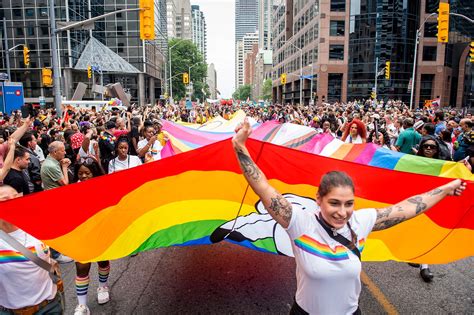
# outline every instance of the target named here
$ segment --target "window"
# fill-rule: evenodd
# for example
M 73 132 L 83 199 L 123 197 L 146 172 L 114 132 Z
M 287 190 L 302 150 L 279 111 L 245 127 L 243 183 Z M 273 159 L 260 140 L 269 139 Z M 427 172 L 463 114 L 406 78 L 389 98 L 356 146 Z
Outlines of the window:
M 49 27 L 42 26 L 41 29 L 42 36 L 43 35 L 49 36 Z
M 343 21 L 330 21 L 330 36 L 344 36 L 345 30 L 345 22 Z
M 346 2 L 345 0 L 331 0 L 331 11 L 344 12 L 345 12 L 345 8 Z
M 344 45 L 330 45 L 329 52 L 329 59 L 332 60 L 344 60 Z
M 35 35 L 35 31 L 34 27 L 29 27 L 28 26 L 27 31 L 28 36 L 33 36 Z
M 424 37 L 437 37 L 437 23 L 435 22 L 426 22 L 424 26 Z
M 123 53 L 124 51 L 124 43 L 118 43 L 118 51 L 119 53 Z
M 17 28 L 16 31 L 18 36 L 23 36 L 24 34 L 23 28 Z
M 44 7 L 46 8 L 39 8 L 38 11 L 38 16 L 41 17 L 48 17 L 48 8 Z
M 25 12 L 26 17 L 34 17 L 34 9 L 28 8 L 30 9 L 26 9 Z
M 123 31 L 123 26 L 117 26 L 117 35 L 125 35 Z
M 22 16 L 22 10 L 20 9 L 13 9 L 13 15 L 14 17 L 18 17 L 21 18 Z
M 423 49 L 423 61 L 436 61 L 437 51 L 437 47 L 435 46 L 424 46 Z
M 328 76 L 328 101 L 332 102 L 336 101 L 340 101 L 342 96 L 342 84 L 343 74 L 341 73 L 329 73 Z
M 433 13 L 437 12 L 437 11 L 439 7 L 439 0 L 425 0 L 425 13 Z

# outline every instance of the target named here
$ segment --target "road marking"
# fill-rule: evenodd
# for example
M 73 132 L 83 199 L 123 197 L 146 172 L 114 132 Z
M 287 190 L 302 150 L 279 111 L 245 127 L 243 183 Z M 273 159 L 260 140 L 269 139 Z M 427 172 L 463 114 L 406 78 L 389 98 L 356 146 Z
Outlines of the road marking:
M 397 315 L 399 314 L 396 308 L 395 307 L 388 299 L 378 287 L 369 277 L 363 270 L 361 273 L 361 279 L 363 283 L 367 286 L 369 290 L 375 298 L 389 315 Z

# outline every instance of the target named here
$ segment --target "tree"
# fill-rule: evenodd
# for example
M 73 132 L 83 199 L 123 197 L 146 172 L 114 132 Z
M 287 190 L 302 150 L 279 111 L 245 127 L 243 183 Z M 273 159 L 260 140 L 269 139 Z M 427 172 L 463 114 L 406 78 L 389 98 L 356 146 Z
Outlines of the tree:
M 262 99 L 266 101 L 273 99 L 272 98 L 272 80 L 269 78 L 265 80 L 263 84 L 261 100 Z
M 232 95 L 234 99 L 246 101 L 251 95 L 251 85 L 249 84 L 245 85 L 243 85 L 238 88 Z
M 192 100 L 205 99 L 208 88 L 206 81 L 207 73 L 207 65 L 204 61 L 203 57 L 194 43 L 189 40 L 184 40 L 177 38 L 173 38 L 168 43 L 169 47 L 173 47 L 171 50 L 171 73 L 173 89 L 173 99 L 181 99 L 186 97 L 186 86 L 183 82 L 183 73 L 187 73 L 190 71 L 190 75 L 189 82 L 193 84 L 193 91 Z

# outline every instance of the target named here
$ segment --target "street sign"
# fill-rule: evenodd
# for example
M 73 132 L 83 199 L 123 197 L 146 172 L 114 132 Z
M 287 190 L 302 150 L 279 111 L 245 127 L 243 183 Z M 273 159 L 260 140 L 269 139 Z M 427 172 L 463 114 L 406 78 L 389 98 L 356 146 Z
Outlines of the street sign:
M 4 112 L 9 113 L 15 110 L 19 110 L 24 104 L 23 84 L 19 82 L 3 82 L 3 94 L 4 108 Z
M 8 80 L 9 78 L 7 73 L 0 73 L 0 80 Z
M 44 96 L 39 96 L 39 102 L 40 106 L 44 106 L 46 105 L 45 98 Z

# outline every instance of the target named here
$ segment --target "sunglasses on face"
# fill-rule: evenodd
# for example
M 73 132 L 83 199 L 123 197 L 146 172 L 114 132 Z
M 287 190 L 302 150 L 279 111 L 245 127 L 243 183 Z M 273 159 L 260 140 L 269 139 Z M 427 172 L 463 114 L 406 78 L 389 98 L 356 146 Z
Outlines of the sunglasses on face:
M 428 149 L 435 150 L 437 149 L 437 146 L 433 144 L 424 144 L 423 147 L 424 149 Z

